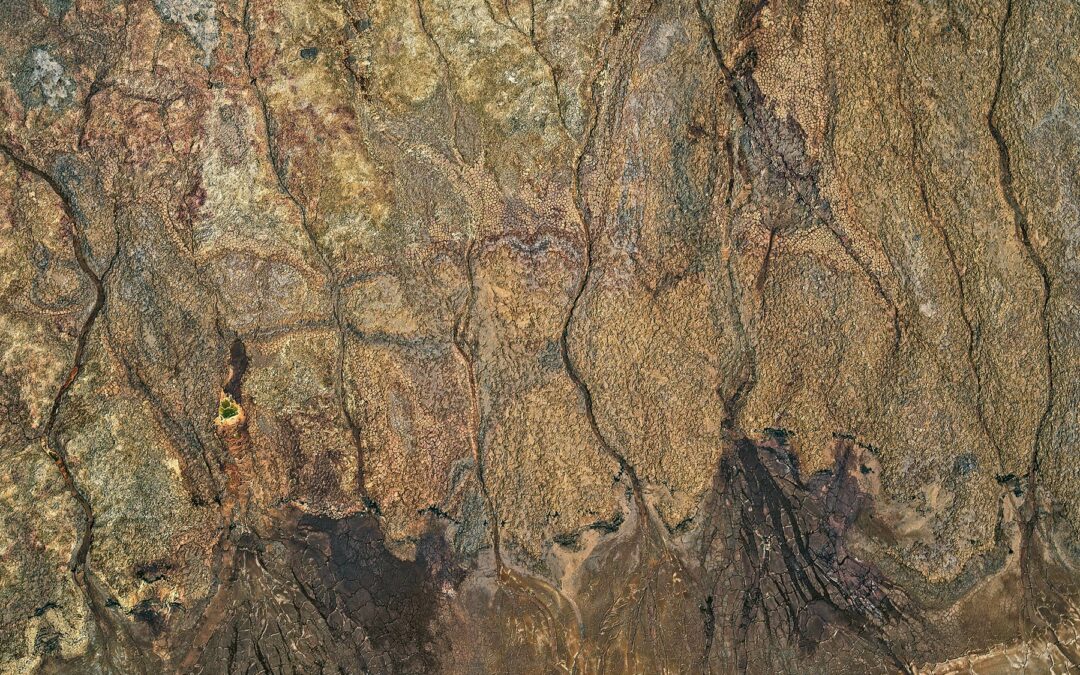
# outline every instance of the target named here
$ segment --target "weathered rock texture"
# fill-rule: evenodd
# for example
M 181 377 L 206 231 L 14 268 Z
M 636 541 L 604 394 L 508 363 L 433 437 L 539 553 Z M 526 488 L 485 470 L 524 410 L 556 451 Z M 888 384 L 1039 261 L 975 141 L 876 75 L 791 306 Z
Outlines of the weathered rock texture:
M 1075 0 L 609 0 L 0 0 L 0 672 L 195 673 L 678 673 L 1065 672 L 1080 666 L 1080 7 Z

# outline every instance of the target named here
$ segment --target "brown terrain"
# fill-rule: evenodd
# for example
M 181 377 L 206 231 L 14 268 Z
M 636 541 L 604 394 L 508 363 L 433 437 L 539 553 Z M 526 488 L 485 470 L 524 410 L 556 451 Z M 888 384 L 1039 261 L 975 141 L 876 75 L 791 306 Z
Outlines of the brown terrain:
M 1060 0 L 0 0 L 0 673 L 1080 673 L 1080 3 Z

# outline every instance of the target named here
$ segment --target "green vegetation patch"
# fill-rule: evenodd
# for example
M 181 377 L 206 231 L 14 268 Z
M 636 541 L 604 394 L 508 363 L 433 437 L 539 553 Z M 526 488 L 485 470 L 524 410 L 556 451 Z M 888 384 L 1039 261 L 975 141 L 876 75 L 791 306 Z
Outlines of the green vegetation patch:
M 239 415 L 240 409 L 237 403 L 233 400 L 231 396 L 226 396 L 220 401 L 219 408 L 219 418 L 222 420 L 227 420 L 235 417 Z

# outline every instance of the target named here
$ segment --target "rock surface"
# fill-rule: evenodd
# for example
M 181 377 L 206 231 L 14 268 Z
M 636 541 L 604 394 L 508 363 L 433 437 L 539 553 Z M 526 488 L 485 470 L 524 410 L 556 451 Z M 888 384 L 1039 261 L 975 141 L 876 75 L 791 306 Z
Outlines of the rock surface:
M 564 0 L 2 0 L 0 21 L 0 673 L 202 673 L 716 673 L 1067 672 L 1080 667 L 1080 60 L 1080 7 L 1075 0 L 714 0 L 569 2 Z

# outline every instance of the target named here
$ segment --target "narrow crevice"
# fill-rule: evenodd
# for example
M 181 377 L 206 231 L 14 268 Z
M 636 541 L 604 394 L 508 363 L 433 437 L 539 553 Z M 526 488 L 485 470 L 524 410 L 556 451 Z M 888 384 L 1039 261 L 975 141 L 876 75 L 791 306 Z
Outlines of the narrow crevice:
M 239 623 L 233 623 L 233 635 L 227 651 L 228 656 L 227 660 L 226 673 L 230 675 L 234 672 L 234 668 L 239 641 Z
M 464 258 L 468 288 L 467 296 L 454 323 L 452 340 L 455 351 L 461 360 L 466 373 L 469 391 L 469 441 L 475 468 L 475 473 L 491 526 L 492 547 L 497 572 L 501 573 L 504 566 L 501 552 L 498 513 L 486 482 L 484 461 L 481 443 L 482 415 L 479 398 L 479 385 L 476 367 L 476 348 L 469 338 L 472 317 L 475 307 L 476 292 L 474 262 L 475 240 L 470 240 L 466 247 Z
M 765 292 L 764 293 L 770 267 L 770 263 L 779 233 L 779 228 L 775 226 L 769 228 L 769 234 L 765 253 L 762 260 L 755 282 L 755 287 L 760 299 L 760 314 L 763 320 L 766 316 L 767 308 L 767 302 Z
M 430 29 L 423 5 L 424 0 L 416 0 L 417 21 L 423 34 L 435 50 L 443 69 L 446 80 L 445 98 L 450 118 L 449 120 L 452 150 L 459 165 L 464 165 L 464 160 L 459 145 L 457 129 L 458 123 L 458 110 L 452 68 L 449 60 L 441 46 Z
M 738 13 L 735 22 L 735 28 L 739 40 L 745 39 L 755 32 L 760 25 L 761 14 L 768 4 L 768 0 L 744 0 L 740 5 Z
M 958 300 L 961 318 L 966 327 L 968 335 L 966 354 L 968 365 L 975 379 L 975 398 L 976 414 L 980 427 L 995 450 L 1000 469 L 1005 470 L 1005 456 L 999 441 L 990 429 L 986 414 L 983 392 L 983 381 L 982 372 L 978 365 L 977 352 L 979 347 L 981 332 L 968 314 L 963 275 L 958 264 L 954 246 L 944 226 L 934 212 L 928 195 L 925 181 L 920 174 L 916 171 L 920 196 L 927 217 L 941 235 L 958 290 Z
M 1040 462 L 1039 451 L 1046 425 L 1053 408 L 1054 398 L 1054 382 L 1053 347 L 1049 321 L 1049 306 L 1052 289 L 1048 268 L 1032 242 L 1030 234 L 1030 225 L 1026 215 L 1020 205 L 1015 188 L 1011 154 L 996 117 L 1004 82 L 1006 63 L 1006 40 L 1009 26 L 1013 13 L 1013 0 L 1006 0 L 1004 14 L 998 35 L 998 71 L 993 96 L 987 116 L 987 126 L 998 150 L 1000 189 L 1011 211 L 1017 235 L 1029 260 L 1039 275 L 1042 287 L 1043 295 L 1040 311 L 1041 325 L 1046 352 L 1045 363 L 1047 374 L 1047 400 L 1036 429 L 1029 472 L 1030 490 L 1034 505 L 1034 493 Z M 1029 535 L 1036 522 L 1033 516 L 1028 525 Z
M 245 0 L 242 22 L 246 37 L 246 44 L 244 54 L 244 62 L 250 82 L 259 104 L 266 137 L 268 158 L 280 191 L 293 204 L 300 214 L 301 225 L 314 251 L 319 258 L 327 274 L 331 275 L 332 269 L 327 258 L 310 226 L 306 206 L 293 192 L 288 184 L 287 171 L 281 161 L 275 139 L 276 125 L 267 98 L 258 81 L 251 59 L 251 53 L 254 42 L 254 30 L 250 10 L 251 0 Z
M 724 419 L 721 427 L 729 431 L 735 428 L 738 417 L 750 393 L 757 384 L 757 354 L 741 314 L 737 277 L 732 260 L 734 256 L 729 252 L 725 263 L 729 294 L 728 310 L 745 354 L 748 371 L 731 394 L 723 398 Z M 725 236 L 729 246 L 733 239 L 736 166 L 735 145 L 731 138 L 724 138 L 723 148 L 729 168 L 724 205 L 728 212 L 726 221 Z M 702 1 L 698 0 L 696 4 L 697 13 L 705 28 L 711 51 L 726 83 L 730 82 L 732 75 L 725 63 L 717 41 L 713 24 L 706 14 Z M 771 251 L 764 257 L 758 283 L 764 285 L 761 272 L 767 273 L 767 266 Z M 770 239 L 770 249 L 775 243 L 771 232 Z M 762 308 L 764 311 L 764 299 L 762 299 Z
M 903 337 L 899 308 L 870 263 L 852 244 L 850 237 L 838 227 L 827 202 L 818 195 L 814 176 L 801 176 L 790 164 L 784 153 L 778 149 L 771 130 L 764 126 L 759 114 L 761 96 L 751 75 L 738 73 L 727 65 L 717 39 L 715 29 L 700 0 L 696 4 L 698 14 L 704 26 L 711 51 L 745 127 L 751 134 L 753 139 L 765 146 L 763 154 L 770 171 L 786 182 L 796 203 L 805 209 L 811 220 L 821 224 L 832 235 L 849 259 L 857 266 L 890 311 L 893 336 L 892 352 L 894 356 L 899 354 Z M 740 57 L 740 63 L 747 62 L 752 70 L 753 51 Z
M 757 354 L 741 316 L 737 279 L 732 261 L 733 256 L 730 252 L 725 265 L 729 291 L 729 312 L 746 357 L 749 370 L 731 395 L 724 398 L 722 427 L 727 430 L 735 428 L 737 419 L 749 394 L 757 383 Z M 734 215 L 733 197 L 735 174 L 735 163 L 734 148 L 731 138 L 726 138 L 724 144 L 725 153 L 730 169 L 725 203 L 728 213 L 725 236 L 730 245 L 733 237 Z
M 893 7 L 888 14 L 888 23 L 897 69 L 897 98 L 899 106 L 909 121 L 911 144 L 909 155 L 909 166 L 917 185 L 921 204 L 928 221 L 941 236 L 956 284 L 960 315 L 968 334 L 966 354 L 967 363 L 975 380 L 975 401 L 976 415 L 981 429 L 995 450 L 1000 470 L 1005 469 L 1005 457 L 999 441 L 989 427 L 983 397 L 983 374 L 978 365 L 977 354 L 981 336 L 981 331 L 968 312 L 964 275 L 957 260 L 955 247 L 946 227 L 933 205 L 924 174 L 926 168 L 923 161 L 922 145 L 914 111 L 909 103 L 905 86 L 910 84 L 907 72 L 907 59 L 901 54 L 905 51 L 900 42 L 898 9 Z
M 714 596 L 708 595 L 703 603 L 700 607 L 703 617 L 703 625 L 705 646 L 704 647 L 702 662 L 703 672 L 710 672 L 709 663 L 716 632 L 716 618 L 714 604 Z
M 495 11 L 494 7 L 491 3 L 491 0 L 484 0 L 485 7 L 489 16 L 493 23 L 494 23 L 501 28 L 509 28 L 503 22 L 499 20 Z
M 756 278 L 755 286 L 759 293 L 763 291 L 767 278 L 769 267 L 770 259 L 774 248 L 775 240 L 778 236 L 778 232 L 776 227 L 769 228 L 769 235 L 765 253 Z
M 349 430 L 356 454 L 356 485 L 365 505 L 368 510 L 377 513 L 378 509 L 376 504 L 368 494 L 365 482 L 366 475 L 365 468 L 365 455 L 362 431 L 349 409 L 345 392 L 345 358 L 347 347 L 346 329 L 340 316 L 339 305 L 339 292 L 335 292 L 333 297 L 334 309 L 334 318 L 338 325 L 338 332 L 339 338 L 338 351 L 336 392 L 343 417 Z
M 86 95 L 81 104 L 81 113 L 75 149 L 80 152 L 85 149 L 86 137 L 93 111 L 93 99 L 99 94 L 114 86 L 115 82 L 111 80 L 111 76 L 118 67 L 124 56 L 124 50 L 116 50 L 111 61 L 102 65 L 96 72 Z M 125 44 L 129 41 L 132 12 L 128 0 L 124 0 L 124 22 L 120 32 L 119 44 Z
M 62 404 L 83 370 L 90 334 L 106 302 L 105 282 L 119 254 L 120 240 L 116 240 L 116 247 L 101 275 L 94 271 L 87 253 L 87 247 L 77 211 L 64 187 L 51 175 L 22 158 L 9 146 L 0 143 L 0 151 L 20 170 L 44 181 L 59 200 L 65 215 L 72 223 L 71 241 L 74 256 L 81 271 L 94 288 L 94 299 L 88 314 L 79 331 L 71 369 L 54 397 L 43 431 L 44 450 L 59 470 L 66 489 L 78 505 L 83 517 L 83 532 L 68 564 L 74 580 L 84 595 L 98 628 L 106 638 L 104 647 L 109 650 L 110 637 L 116 633 L 105 610 L 105 602 L 93 585 L 87 560 L 93 544 L 93 532 L 96 516 L 88 495 L 78 484 L 71 469 L 71 461 L 63 444 L 57 439 L 56 426 Z
M 557 115 L 561 129 L 569 142 L 574 143 L 576 139 L 570 130 L 565 118 L 559 85 L 558 74 L 549 56 L 542 51 L 536 33 L 536 9 L 534 0 L 529 0 L 530 12 L 530 23 L 527 31 L 521 27 L 512 15 L 507 4 L 504 0 L 504 11 L 510 24 L 510 28 L 527 41 L 532 49 L 544 65 L 554 91 L 555 104 Z M 504 26 L 495 17 L 492 11 L 492 19 L 497 25 Z
M 206 472 L 205 483 L 201 484 L 185 471 L 182 475 L 185 487 L 193 499 L 200 503 L 214 502 L 220 504 L 224 482 L 221 475 L 221 458 L 216 458 L 212 466 L 206 447 L 188 420 L 178 419 L 154 394 L 150 386 L 139 371 L 138 366 L 122 355 L 119 361 L 128 382 L 132 389 L 140 394 L 145 402 L 153 409 L 154 418 L 165 434 L 166 438 L 180 452 L 187 454 L 184 449 L 190 446 L 197 448 Z M 111 323 L 106 327 L 107 339 L 113 339 Z
M 318 601 L 311 589 L 302 581 L 294 568 L 291 565 L 288 569 L 291 575 L 296 588 L 304 599 L 315 611 L 322 621 L 327 630 L 330 634 L 334 634 L 334 627 L 330 617 L 322 606 Z
M 103 76 L 100 72 L 90 85 L 88 92 L 82 103 L 82 115 L 76 144 L 76 148 L 81 151 L 85 146 L 86 136 L 93 110 L 93 99 L 100 93 L 108 88 L 113 83 L 102 83 Z
M 1037 550 L 1040 519 L 1044 512 L 1040 507 L 1040 497 L 1037 492 L 1041 457 L 1040 451 L 1046 427 L 1053 408 L 1055 395 L 1054 378 L 1053 345 L 1049 322 L 1049 308 L 1052 286 L 1048 268 L 1032 242 L 1029 222 L 1016 194 L 1011 153 L 996 116 L 1003 91 L 1006 63 L 1006 42 L 1013 11 L 1013 0 L 1006 0 L 998 37 L 998 70 L 993 95 L 986 119 L 988 128 L 998 151 L 1000 190 L 1011 211 L 1017 236 L 1030 262 L 1040 277 L 1043 295 L 1040 310 L 1040 320 L 1045 347 L 1046 389 L 1046 403 L 1035 430 L 1028 473 L 1028 493 L 1024 500 L 1025 513 L 1021 533 L 1020 567 L 1026 607 L 1033 624 L 1044 623 L 1044 633 L 1052 642 L 1058 640 L 1053 623 L 1061 617 L 1047 616 L 1042 610 L 1049 598 L 1054 598 L 1050 604 L 1057 607 L 1056 612 L 1065 612 L 1071 601 L 1063 598 L 1063 591 L 1047 581 L 1046 561 Z M 1067 659 L 1073 660 L 1067 652 L 1062 651 Z
M 335 382 L 335 393 L 342 416 L 349 430 L 356 453 L 357 469 L 356 483 L 358 491 L 366 506 L 372 504 L 366 489 L 362 432 L 347 405 L 344 382 L 344 366 L 347 343 L 345 323 L 342 318 L 340 296 L 341 286 L 328 254 L 323 248 L 311 226 L 306 205 L 288 185 L 288 172 L 281 160 L 274 137 L 276 125 L 268 100 L 259 83 L 252 61 L 251 54 L 254 41 L 254 26 L 251 14 L 251 0 L 245 0 L 242 19 L 242 25 L 246 38 L 244 61 L 251 85 L 259 103 L 266 137 L 268 158 L 278 186 L 283 195 L 293 203 L 299 214 L 302 228 L 322 266 L 329 292 L 333 318 L 336 325 L 338 336 Z
M 583 264 L 583 271 L 575 288 L 560 335 L 559 345 L 564 368 L 582 400 L 585 416 L 590 429 L 602 448 L 618 465 L 621 473 L 628 477 L 638 511 L 643 518 L 647 518 L 647 510 L 640 481 L 635 469 L 621 453 L 617 451 L 600 428 L 595 412 L 594 399 L 591 390 L 578 369 L 571 355 L 570 344 L 570 332 L 581 300 L 592 277 L 593 269 L 593 244 L 590 212 L 586 203 L 582 183 L 582 163 L 591 143 L 598 123 L 599 111 L 596 96 L 596 82 L 600 75 L 607 67 L 606 63 L 597 70 L 588 85 L 590 109 L 586 129 L 573 163 L 573 199 L 581 227 Z M 600 58 L 604 58 L 602 50 Z M 616 21 L 615 28 L 620 24 Z

